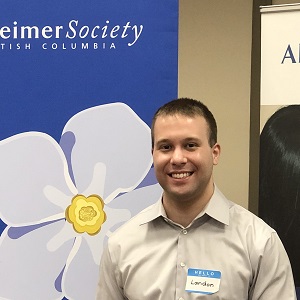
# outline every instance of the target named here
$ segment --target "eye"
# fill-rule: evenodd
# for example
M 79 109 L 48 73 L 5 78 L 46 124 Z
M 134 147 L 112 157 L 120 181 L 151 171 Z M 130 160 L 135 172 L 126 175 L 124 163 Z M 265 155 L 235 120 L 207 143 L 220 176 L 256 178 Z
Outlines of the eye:
M 159 146 L 159 150 L 163 151 L 167 151 L 171 149 L 171 145 L 167 144 L 162 144 Z
M 197 144 L 195 143 L 189 142 L 191 143 L 187 143 L 186 146 L 186 148 L 189 150 L 193 150 L 197 148 Z

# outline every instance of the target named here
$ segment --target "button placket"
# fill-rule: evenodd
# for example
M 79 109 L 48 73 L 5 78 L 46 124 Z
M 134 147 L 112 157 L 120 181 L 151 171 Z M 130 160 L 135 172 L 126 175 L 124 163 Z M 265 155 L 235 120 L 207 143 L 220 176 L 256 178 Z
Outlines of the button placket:
M 187 261 L 186 254 L 187 256 L 186 249 L 186 242 L 188 231 L 187 229 L 181 229 L 178 236 L 177 253 L 177 266 L 176 287 L 176 299 L 180 300 L 184 300 L 183 295 L 185 291 L 186 280 L 187 272 Z

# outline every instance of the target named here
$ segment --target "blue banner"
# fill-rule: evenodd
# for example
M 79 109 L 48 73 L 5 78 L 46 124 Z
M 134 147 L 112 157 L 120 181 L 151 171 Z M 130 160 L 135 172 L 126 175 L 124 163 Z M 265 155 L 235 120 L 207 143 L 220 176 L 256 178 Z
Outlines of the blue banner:
M 178 67 L 178 0 L 156 1 L 136 0 L 37 1 L 1 0 L 0 23 L 0 63 L 1 67 L 0 142 L 0 298 L 12 300 L 53 299 L 94 299 L 98 277 L 98 271 L 101 254 L 109 235 L 127 220 L 160 197 L 161 190 L 154 177 L 152 167 L 150 125 L 152 116 L 158 107 L 165 102 L 177 97 Z

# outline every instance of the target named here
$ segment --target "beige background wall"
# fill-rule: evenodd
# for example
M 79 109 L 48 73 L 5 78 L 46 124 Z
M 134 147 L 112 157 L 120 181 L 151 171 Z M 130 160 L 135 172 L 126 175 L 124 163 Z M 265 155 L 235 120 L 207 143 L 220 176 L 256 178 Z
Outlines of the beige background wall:
M 196 98 L 207 104 L 214 114 L 217 120 L 219 129 L 219 141 L 222 147 L 221 160 L 219 164 L 215 169 L 215 182 L 227 197 L 256 213 L 258 201 L 258 165 L 260 121 L 259 87 L 260 61 L 260 19 L 259 6 L 263 5 L 296 3 L 300 1 L 284 0 L 179 0 L 179 96 Z
M 252 15 L 252 1 L 248 0 L 180 0 L 179 43 L 179 97 L 191 97 L 202 101 L 209 107 L 216 117 L 219 129 L 219 142 L 222 148 L 221 161 L 215 169 L 215 180 L 218 186 L 227 197 L 247 208 L 248 204 L 249 164 L 250 101 L 251 59 Z

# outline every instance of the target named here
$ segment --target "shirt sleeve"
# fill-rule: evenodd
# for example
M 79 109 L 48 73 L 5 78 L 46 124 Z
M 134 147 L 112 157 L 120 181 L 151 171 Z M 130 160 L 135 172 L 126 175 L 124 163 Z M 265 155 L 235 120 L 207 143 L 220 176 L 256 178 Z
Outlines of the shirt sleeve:
M 128 299 L 123 295 L 123 289 L 118 285 L 118 281 L 116 277 L 116 269 L 112 262 L 108 247 L 106 247 L 102 255 L 100 266 L 100 271 L 98 284 L 97 289 L 96 300 L 124 300 Z
M 296 293 L 292 271 L 289 259 L 282 243 L 277 234 L 278 233 L 273 232 L 270 237 L 265 246 L 264 251 L 259 260 L 256 275 L 250 290 L 249 296 L 249 300 L 271 300 L 276 299 L 293 300 L 297 300 Z

